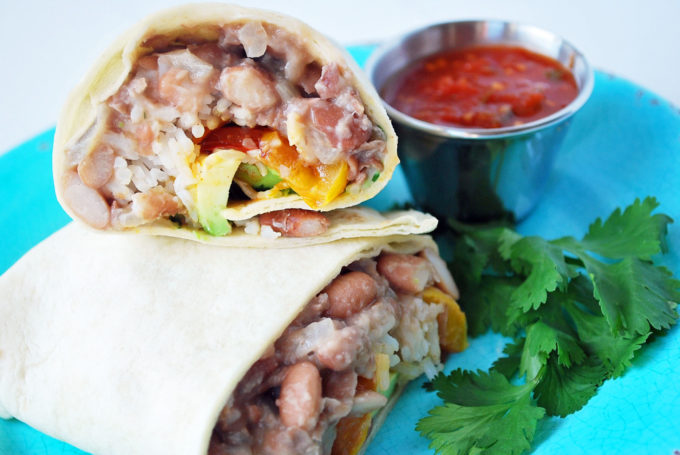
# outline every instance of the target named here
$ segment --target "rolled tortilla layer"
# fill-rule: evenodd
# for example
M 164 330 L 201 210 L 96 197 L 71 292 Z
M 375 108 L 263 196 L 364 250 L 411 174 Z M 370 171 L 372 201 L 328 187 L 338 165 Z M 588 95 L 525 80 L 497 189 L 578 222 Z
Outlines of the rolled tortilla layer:
M 323 233 L 307 237 L 282 237 L 274 231 L 267 230 L 256 221 L 238 222 L 230 235 L 218 237 L 209 235 L 199 229 L 181 228 L 169 221 L 161 221 L 145 228 L 138 228 L 132 231 L 146 234 L 167 236 L 197 241 L 208 244 L 231 247 L 256 248 L 282 248 L 301 247 L 351 238 L 392 236 L 398 235 L 422 234 L 434 231 L 439 221 L 433 216 L 414 210 L 387 212 L 379 212 L 366 207 L 350 207 L 325 213 L 330 227 Z M 248 234 L 252 222 L 255 232 Z
M 115 235 L 105 235 L 72 223 L 30 251 L 0 278 L 0 416 L 18 418 L 39 430 L 97 455 L 147 455 L 152 454 L 205 455 L 220 412 L 241 379 L 310 301 L 347 265 L 361 258 L 373 257 L 384 251 L 410 254 L 436 246 L 430 237 L 415 235 L 351 239 L 293 249 L 222 249 L 170 238 Z
M 137 24 L 110 47 L 70 95 L 59 120 L 55 136 L 53 166 L 57 198 L 69 215 L 98 229 L 147 231 L 163 235 L 177 235 L 177 226 L 167 221 L 182 218 L 181 230 L 199 229 L 219 237 L 230 232 L 228 221 L 250 219 L 264 213 L 287 209 L 311 209 L 323 212 L 356 205 L 373 197 L 386 185 L 398 163 L 395 134 L 377 93 L 350 56 L 342 49 L 300 21 L 276 13 L 222 4 L 192 4 L 158 13 Z M 205 139 L 225 126 L 225 122 L 251 132 L 256 125 L 269 127 L 267 132 L 232 141 Z M 249 197 L 232 205 L 236 183 Z M 253 190 L 263 183 L 248 181 L 253 176 L 270 180 L 260 192 Z M 203 150 L 201 141 L 223 145 Z M 267 88 L 271 78 L 277 80 L 276 91 Z M 291 145 L 297 150 L 297 158 L 290 162 Z M 356 135 L 367 135 L 365 141 L 352 142 Z M 304 82 L 308 72 L 317 83 Z M 156 59 L 149 63 L 139 63 L 150 55 Z M 249 172 L 238 173 L 245 164 L 250 165 Z M 260 153 L 244 153 L 249 146 Z M 162 73 L 169 78 L 153 79 Z

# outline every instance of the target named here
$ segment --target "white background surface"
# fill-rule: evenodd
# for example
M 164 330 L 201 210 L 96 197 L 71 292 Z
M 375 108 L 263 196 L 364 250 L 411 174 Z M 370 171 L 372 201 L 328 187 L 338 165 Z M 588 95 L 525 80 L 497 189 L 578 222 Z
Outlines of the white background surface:
M 680 0 L 616 0 L 528 1 L 494 0 L 405 1 L 337 0 L 332 2 L 292 0 L 281 1 L 269 0 L 251 1 L 241 0 L 240 4 L 276 10 L 296 16 L 343 44 L 377 42 L 427 24 L 454 19 L 486 18 L 515 20 L 540 26 L 561 34 L 583 51 L 594 67 L 622 76 L 639 84 L 680 106 Z M 97 57 L 117 35 L 148 14 L 165 7 L 186 2 L 175 0 L 111 0 L 107 2 L 68 0 L 54 1 L 0 0 L 0 150 L 0 154 L 54 125 L 66 95 Z

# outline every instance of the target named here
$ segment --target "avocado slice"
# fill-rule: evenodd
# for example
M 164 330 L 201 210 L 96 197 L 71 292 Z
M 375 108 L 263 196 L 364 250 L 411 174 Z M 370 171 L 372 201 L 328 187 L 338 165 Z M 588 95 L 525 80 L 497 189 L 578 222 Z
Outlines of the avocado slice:
M 390 382 L 388 388 L 385 390 L 378 390 L 378 392 L 385 396 L 385 397 L 389 399 L 394 392 L 395 389 L 398 381 L 398 376 L 400 375 L 396 372 L 390 372 Z
M 399 374 L 396 372 L 390 372 L 389 375 L 390 381 L 388 387 L 384 390 L 378 389 L 376 391 L 384 396 L 389 400 L 393 394 L 396 388 L 398 381 Z M 382 409 L 377 409 L 370 413 L 371 417 L 375 417 Z
M 231 224 L 222 216 L 221 212 L 226 206 L 228 201 L 230 186 L 243 157 L 243 153 L 236 150 L 226 149 L 218 149 L 209 155 L 201 156 L 197 161 L 195 174 L 198 180 L 195 190 L 198 221 L 206 232 L 214 236 L 221 236 L 231 233 Z
M 279 173 L 270 167 L 266 167 L 267 173 L 263 176 L 257 166 L 247 163 L 241 163 L 236 173 L 236 178 L 244 181 L 250 185 L 256 190 L 261 191 L 268 190 L 281 181 L 283 181 Z

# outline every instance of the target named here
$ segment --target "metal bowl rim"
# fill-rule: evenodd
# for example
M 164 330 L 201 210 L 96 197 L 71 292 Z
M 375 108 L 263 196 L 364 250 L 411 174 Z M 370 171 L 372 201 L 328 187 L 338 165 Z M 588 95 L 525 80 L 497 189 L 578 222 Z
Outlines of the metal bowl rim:
M 462 20 L 442 22 L 425 26 L 408 32 L 390 40 L 379 46 L 369 57 L 366 63 L 366 71 L 370 81 L 374 84 L 374 74 L 381 59 L 389 52 L 396 48 L 402 43 L 429 30 L 460 25 L 493 24 L 504 26 L 512 25 L 526 29 L 531 29 L 551 35 L 562 43 L 572 48 L 584 64 L 584 82 L 576 98 L 560 110 L 548 116 L 524 124 L 497 128 L 464 128 L 452 126 L 439 125 L 414 118 L 394 108 L 381 97 L 381 101 L 392 120 L 421 131 L 445 138 L 480 139 L 504 138 L 531 133 L 551 126 L 566 120 L 579 110 L 589 98 L 592 92 L 594 84 L 594 73 L 588 61 L 580 50 L 570 42 L 553 32 L 537 26 L 513 21 L 476 19 L 478 20 Z

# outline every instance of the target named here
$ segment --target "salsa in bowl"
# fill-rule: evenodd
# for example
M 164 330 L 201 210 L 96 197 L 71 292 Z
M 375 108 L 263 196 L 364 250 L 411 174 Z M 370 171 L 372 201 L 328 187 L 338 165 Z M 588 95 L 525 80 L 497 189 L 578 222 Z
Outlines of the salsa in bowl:
M 557 35 L 533 26 L 500 21 L 457 21 L 430 26 L 410 33 L 378 49 L 368 60 L 367 69 L 369 77 L 380 93 L 399 138 L 399 154 L 414 200 L 423 208 L 439 216 L 475 222 L 504 218 L 520 219 L 525 217 L 537 203 L 573 115 L 585 104 L 593 88 L 593 72 L 585 57 L 572 45 Z
M 559 62 L 553 59 L 518 46 L 480 45 L 461 49 L 448 50 L 421 59 L 388 79 L 381 90 L 381 96 L 389 105 L 406 114 L 424 121 L 441 125 L 468 128 L 496 128 L 522 125 L 551 115 L 565 107 L 578 96 L 578 86 L 572 72 Z

